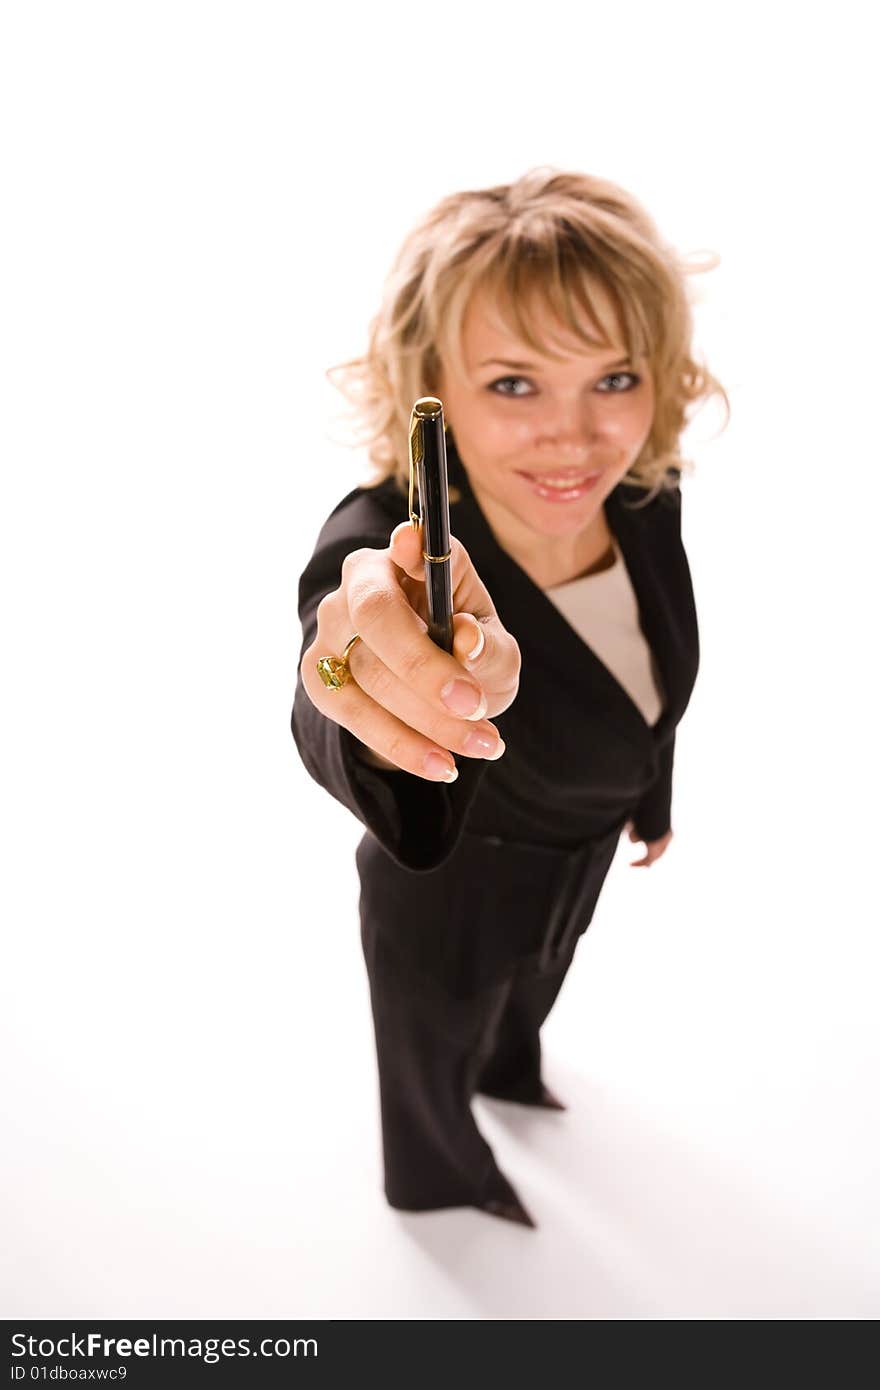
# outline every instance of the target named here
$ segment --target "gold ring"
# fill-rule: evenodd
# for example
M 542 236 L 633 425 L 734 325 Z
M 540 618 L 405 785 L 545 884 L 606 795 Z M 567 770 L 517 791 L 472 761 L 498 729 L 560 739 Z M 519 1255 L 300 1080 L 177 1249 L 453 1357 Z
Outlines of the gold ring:
M 327 687 L 331 690 L 339 690 L 352 678 L 348 663 L 349 654 L 355 643 L 360 640 L 360 636 L 356 632 L 346 645 L 341 657 L 330 656 L 322 657 L 317 663 L 318 672 Z

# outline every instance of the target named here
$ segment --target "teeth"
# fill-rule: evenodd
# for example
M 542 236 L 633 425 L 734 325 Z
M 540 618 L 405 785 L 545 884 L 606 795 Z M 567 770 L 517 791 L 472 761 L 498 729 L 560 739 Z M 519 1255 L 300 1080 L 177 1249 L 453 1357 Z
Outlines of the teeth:
M 542 485 L 561 490 L 569 490 L 582 485 L 591 475 L 585 475 L 576 479 L 568 479 L 562 480 L 540 476 L 536 476 L 536 481 Z

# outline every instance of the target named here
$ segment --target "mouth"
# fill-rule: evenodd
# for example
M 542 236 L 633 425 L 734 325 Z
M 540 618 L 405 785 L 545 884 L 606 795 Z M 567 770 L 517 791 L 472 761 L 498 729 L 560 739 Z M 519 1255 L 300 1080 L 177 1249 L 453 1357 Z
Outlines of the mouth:
M 573 468 L 537 473 L 518 471 L 518 476 L 523 478 L 533 493 L 547 500 L 558 502 L 574 501 L 588 493 L 596 484 L 602 476 L 601 470 L 588 471 Z

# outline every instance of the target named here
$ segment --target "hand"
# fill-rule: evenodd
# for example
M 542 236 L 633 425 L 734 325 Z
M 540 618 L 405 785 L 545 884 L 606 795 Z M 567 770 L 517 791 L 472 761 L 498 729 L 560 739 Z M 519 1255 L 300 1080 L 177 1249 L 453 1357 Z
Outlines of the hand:
M 637 832 L 631 820 L 626 823 L 625 829 L 629 834 L 630 842 L 645 842 L 647 854 L 640 860 L 630 861 L 630 867 L 636 867 L 649 866 L 663 855 L 673 837 L 674 831 L 670 828 L 662 838 L 651 841 L 642 841 L 642 837 Z
M 517 694 L 521 662 L 519 646 L 504 626 L 462 543 L 450 537 L 453 604 L 453 653 L 446 653 L 428 637 L 422 534 L 407 521 L 394 528 L 387 549 L 358 548 L 344 558 L 339 588 L 324 596 L 317 608 L 317 637 L 304 653 L 299 670 L 306 693 L 320 711 L 350 731 L 369 750 L 376 765 L 402 769 L 430 781 L 453 781 L 458 774 L 452 754 L 493 759 L 502 756 L 505 746 L 490 719 L 506 710 Z M 330 691 L 316 671 L 319 658 L 340 652 L 356 631 L 361 636 L 348 655 L 352 679 L 339 691 Z

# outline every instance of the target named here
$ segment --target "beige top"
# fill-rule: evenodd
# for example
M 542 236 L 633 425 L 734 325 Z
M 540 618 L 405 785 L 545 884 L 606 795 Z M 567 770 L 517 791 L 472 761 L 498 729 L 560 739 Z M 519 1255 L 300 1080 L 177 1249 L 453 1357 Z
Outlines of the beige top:
M 654 656 L 640 628 L 638 603 L 624 559 L 616 540 L 611 537 L 616 559 L 610 568 L 546 589 L 547 596 L 630 696 L 649 725 L 654 726 L 662 712 L 664 699 L 662 681 Z

